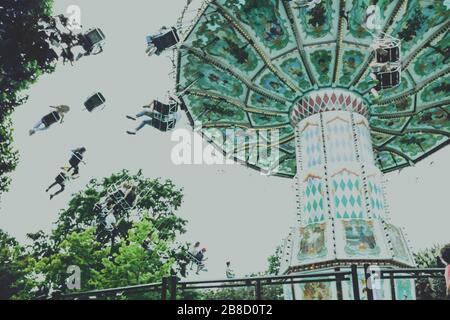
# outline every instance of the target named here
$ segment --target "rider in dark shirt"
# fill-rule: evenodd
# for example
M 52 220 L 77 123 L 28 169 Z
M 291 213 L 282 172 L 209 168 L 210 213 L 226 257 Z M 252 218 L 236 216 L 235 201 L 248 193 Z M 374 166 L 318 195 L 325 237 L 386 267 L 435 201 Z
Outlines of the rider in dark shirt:
M 29 132 L 30 135 L 32 135 L 36 132 L 45 130 L 52 126 L 54 124 L 58 122 L 63 123 L 64 115 L 68 112 L 70 111 L 70 107 L 69 107 L 65 105 L 56 106 L 56 107 L 52 106 L 50 107 L 56 110 L 48 114 L 43 117 Z
M 72 156 L 69 161 L 70 167 L 69 171 L 73 169 L 73 173 L 74 175 L 78 175 L 79 171 L 79 164 L 84 161 L 83 160 L 84 153 L 86 152 L 86 148 L 82 147 L 81 148 L 73 150 L 72 151 Z
M 206 271 L 204 261 L 208 260 L 205 258 L 206 248 L 204 248 L 196 254 L 195 258 L 196 258 L 198 263 L 197 267 L 197 271 L 196 274 L 200 274 L 198 273 L 203 270 Z

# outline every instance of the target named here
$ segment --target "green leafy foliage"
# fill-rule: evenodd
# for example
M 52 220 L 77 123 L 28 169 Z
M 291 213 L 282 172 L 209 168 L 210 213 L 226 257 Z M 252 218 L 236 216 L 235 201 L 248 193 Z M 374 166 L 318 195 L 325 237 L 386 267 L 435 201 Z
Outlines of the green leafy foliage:
M 148 218 L 141 221 L 134 223 L 128 234 L 128 240 L 119 240 L 117 253 L 111 256 L 111 248 L 104 247 L 96 241 L 94 228 L 71 234 L 56 248 L 57 253 L 36 261 L 34 267 L 34 272 L 37 276 L 34 280 L 35 287 L 45 288 L 38 295 L 45 294 L 56 289 L 62 293 L 74 292 L 66 288 L 66 282 L 69 277 L 68 267 L 73 266 L 79 267 L 81 271 L 81 291 L 85 291 L 159 282 L 164 277 L 169 276 L 176 261 L 168 253 L 170 242 L 154 238 L 156 244 L 150 251 L 142 245 L 148 234 L 152 232 L 154 228 Z
M 44 31 L 42 23 L 52 21 L 51 10 L 53 4 L 52 0 L 31 1 L 19 0 L 4 0 L 0 7 L 0 155 L 0 193 L 7 191 L 11 180 L 7 175 L 16 168 L 18 156 L 12 145 L 12 130 L 10 117 L 14 108 L 24 103 L 28 97 L 20 95 L 24 90 L 28 89 L 30 85 L 36 81 L 41 74 L 53 72 L 58 57 L 51 51 L 49 37 Z
M 24 281 L 27 273 L 28 258 L 23 247 L 13 238 L 0 229 L 0 300 L 5 300 L 10 298 L 19 292 L 25 289 Z
M 185 231 L 186 221 L 178 217 L 175 213 L 181 205 L 183 197 L 182 191 L 170 181 L 153 180 L 144 178 L 141 172 L 133 175 L 124 170 L 100 181 L 93 180 L 81 191 L 73 196 L 66 209 L 62 210 L 54 230 L 48 235 L 41 231 L 27 236 L 34 242 L 26 250 L 18 245 L 14 240 L 2 234 L 0 246 L 1 264 L 3 278 L 1 282 L 3 298 L 30 299 L 51 294 L 55 292 L 64 293 L 74 292 L 69 290 L 66 283 L 70 275 L 68 267 L 77 266 L 81 272 L 81 291 L 85 291 L 160 282 L 162 278 L 183 273 L 187 263 L 186 255 L 188 244 L 175 243 L 177 236 Z M 93 210 L 95 204 L 117 185 L 119 181 L 126 181 L 138 187 L 136 192 L 140 195 L 132 212 L 124 210 L 118 213 L 118 220 L 123 221 L 116 225 L 120 232 L 110 232 L 108 238 L 99 237 L 99 233 L 104 232 L 99 226 L 97 217 Z M 129 296 L 122 295 L 122 299 L 155 299 L 160 297 L 160 293 L 146 293 Z
M 191 291 L 185 292 L 180 296 L 184 299 L 207 300 L 255 300 L 255 287 L 242 287 L 240 288 L 226 288 L 213 290 L 209 290 L 201 292 L 196 291 L 196 292 Z M 274 276 L 279 274 L 281 258 L 281 247 L 277 247 L 275 253 L 267 259 L 268 264 L 268 268 L 265 272 L 249 275 L 249 277 L 255 277 Z M 261 294 L 263 300 L 283 300 L 283 289 L 281 285 L 272 285 L 270 286 L 263 286 Z
M 446 292 L 445 280 L 443 276 L 442 279 L 419 279 L 416 283 L 416 288 L 417 298 L 421 300 L 438 300 L 445 299 Z M 434 247 L 415 253 L 414 256 L 417 264 L 419 268 L 444 268 L 445 266 L 440 259 L 440 252 L 442 246 L 435 245 Z
M 175 213 L 181 205 L 183 196 L 182 190 L 178 190 L 171 181 L 150 180 L 143 177 L 142 172 L 132 175 L 125 170 L 100 181 L 92 179 L 85 189 L 73 195 L 72 199 L 70 200 L 67 208 L 61 211 L 54 231 L 50 237 L 49 241 L 57 245 L 64 241 L 67 235 L 74 232 L 81 232 L 86 230 L 91 227 L 96 220 L 97 216 L 93 209 L 95 205 L 107 194 L 109 190 L 122 181 L 127 181 L 133 185 L 137 186 L 136 193 L 140 195 L 136 207 L 132 212 L 128 211 L 122 211 L 117 216 L 120 231 L 118 236 L 126 238 L 129 230 L 132 226 L 133 219 L 139 219 L 143 218 L 144 214 L 148 214 L 149 219 L 157 226 L 159 233 L 159 237 L 164 240 L 174 240 L 177 233 L 184 233 L 185 221 L 176 216 Z M 104 241 L 103 245 L 108 245 Z M 38 235 L 30 235 L 35 237 Z

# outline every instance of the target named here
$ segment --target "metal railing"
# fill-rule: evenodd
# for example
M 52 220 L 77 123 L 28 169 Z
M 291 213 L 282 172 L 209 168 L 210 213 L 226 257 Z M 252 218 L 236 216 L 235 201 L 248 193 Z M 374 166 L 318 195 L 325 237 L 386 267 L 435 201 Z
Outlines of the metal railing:
M 365 298 L 372 301 L 374 298 L 373 290 L 367 287 L 361 288 L 360 283 L 361 277 L 361 269 L 356 265 L 351 265 L 350 268 L 336 268 L 327 272 L 311 274 L 297 274 L 277 276 L 269 276 L 201 281 L 181 281 L 176 277 L 163 278 L 161 282 L 149 284 L 74 293 L 56 296 L 52 299 L 75 300 L 120 299 L 128 295 L 153 293 L 153 299 L 164 300 L 178 300 L 184 291 L 196 291 L 208 289 L 243 288 L 252 288 L 254 291 L 254 300 L 261 300 L 264 298 L 263 289 L 270 286 L 277 286 L 312 283 L 335 283 L 338 300 L 344 300 L 343 283 L 346 282 L 352 287 L 353 300 L 361 300 L 361 292 L 365 292 Z M 391 269 L 385 268 L 376 270 L 378 279 L 389 280 L 392 300 L 396 300 L 396 279 L 407 279 L 444 278 L 444 269 Z M 373 276 L 369 265 L 364 265 L 364 271 L 366 283 L 368 283 L 369 278 Z

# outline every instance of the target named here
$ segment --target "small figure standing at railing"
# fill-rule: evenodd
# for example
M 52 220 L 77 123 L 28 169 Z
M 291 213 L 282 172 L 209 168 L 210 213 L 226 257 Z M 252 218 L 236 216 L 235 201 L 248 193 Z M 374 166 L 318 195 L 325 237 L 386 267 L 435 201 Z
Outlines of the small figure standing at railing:
M 446 264 L 445 274 L 446 286 L 446 297 L 449 301 L 450 299 L 450 244 L 448 244 L 442 248 L 441 251 L 441 259 L 444 264 Z
M 236 277 L 234 272 L 231 267 L 231 262 L 229 261 L 227 262 L 226 263 L 226 275 L 227 279 L 234 279 Z

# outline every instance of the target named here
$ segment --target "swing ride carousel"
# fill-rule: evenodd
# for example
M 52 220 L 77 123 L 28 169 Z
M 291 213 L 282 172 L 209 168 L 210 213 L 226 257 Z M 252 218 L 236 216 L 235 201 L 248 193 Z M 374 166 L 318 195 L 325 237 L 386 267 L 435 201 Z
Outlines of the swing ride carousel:
M 321 273 L 339 268 L 346 271 L 353 264 L 359 266 L 360 288 L 365 287 L 365 264 L 386 268 L 407 268 L 415 265 L 408 242 L 402 230 L 391 223 L 385 198 L 383 174 L 410 167 L 449 144 L 450 130 L 449 67 L 450 57 L 449 11 L 444 0 L 379 0 L 312 0 L 296 1 L 274 0 L 215 0 L 204 2 L 190 28 L 181 34 L 179 43 L 174 48 L 178 95 L 192 125 L 228 157 L 266 174 L 290 178 L 296 180 L 298 225 L 294 226 L 285 241 L 281 274 Z M 337 299 L 336 283 L 334 282 L 285 285 L 285 299 Z M 396 279 L 396 299 L 415 299 L 414 280 Z M 389 283 L 383 280 L 373 293 L 375 299 L 392 299 Z M 343 283 L 343 299 L 354 299 L 350 283 Z M 361 298 L 367 298 L 367 292 L 361 291 Z

